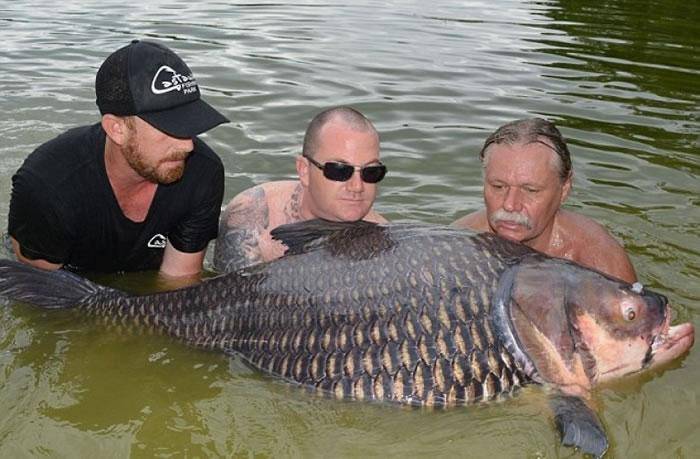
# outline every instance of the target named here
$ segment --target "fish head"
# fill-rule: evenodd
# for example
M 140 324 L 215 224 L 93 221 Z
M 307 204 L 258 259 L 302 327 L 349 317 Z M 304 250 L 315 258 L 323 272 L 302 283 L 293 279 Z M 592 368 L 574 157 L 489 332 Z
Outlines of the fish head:
M 597 272 L 588 271 L 581 281 L 575 281 L 570 288 L 566 306 L 571 322 L 572 332 L 580 341 L 581 352 L 587 352 L 595 362 L 595 382 L 605 382 L 673 361 L 689 350 L 694 340 L 694 327 L 689 323 L 671 327 L 672 311 L 665 296 L 645 288 L 638 284 L 631 285 L 625 282 L 609 278 Z
M 671 312 L 666 297 L 636 284 L 632 285 L 567 261 L 552 259 L 539 259 L 519 266 L 512 286 L 510 315 L 517 335 L 526 353 L 531 359 L 542 379 L 571 390 L 563 390 L 574 395 L 587 391 L 591 385 L 615 379 L 672 361 L 684 354 L 694 343 L 694 327 L 688 323 L 671 327 Z

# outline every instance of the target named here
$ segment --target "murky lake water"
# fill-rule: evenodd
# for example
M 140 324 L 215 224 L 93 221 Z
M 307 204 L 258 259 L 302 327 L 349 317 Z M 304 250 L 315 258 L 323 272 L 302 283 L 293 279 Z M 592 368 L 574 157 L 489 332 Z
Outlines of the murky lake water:
M 382 155 L 390 170 L 376 207 L 391 220 L 447 223 L 481 205 L 478 149 L 490 131 L 512 119 L 540 114 L 556 121 L 569 141 L 574 161 L 575 187 L 566 206 L 598 220 L 626 245 L 642 282 L 669 296 L 679 320 L 700 323 L 700 3 L 693 1 L 578 0 L 423 2 L 274 3 L 150 1 L 139 4 L 104 0 L 49 3 L 36 1 L 6 2 L 0 9 L 0 227 L 6 228 L 11 176 L 34 147 L 70 127 L 97 121 L 93 87 L 95 72 L 106 55 L 134 38 L 154 38 L 174 48 L 194 70 L 207 100 L 234 121 L 204 136 L 223 159 L 227 172 L 225 201 L 245 188 L 264 181 L 294 177 L 293 156 L 298 153 L 306 124 L 316 112 L 331 105 L 352 104 L 374 121 L 382 136 Z M 434 412 L 380 405 L 323 400 L 247 369 L 238 361 L 188 348 L 161 336 L 140 336 L 79 321 L 68 312 L 44 312 L 17 304 L 0 309 L 0 457 L 392 456 L 543 457 L 572 456 L 571 449 L 560 448 L 542 389 L 530 387 L 514 400 L 464 409 Z M 599 390 L 595 396 L 612 443 L 611 457 L 695 457 L 700 449 L 700 353 L 697 349 L 668 370 Z M 152 290 L 154 277 L 138 274 L 103 280 L 131 290 Z

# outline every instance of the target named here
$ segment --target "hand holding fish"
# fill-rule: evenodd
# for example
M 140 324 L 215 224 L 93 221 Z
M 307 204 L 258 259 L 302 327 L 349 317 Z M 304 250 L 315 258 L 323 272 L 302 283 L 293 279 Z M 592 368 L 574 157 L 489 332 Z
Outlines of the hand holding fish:
M 47 308 L 78 308 L 85 313 L 159 330 L 191 345 L 237 355 L 261 370 L 336 397 L 358 400 L 381 400 L 424 406 L 457 406 L 508 395 L 526 384 L 543 384 L 551 389 L 555 422 L 565 443 L 595 456 L 603 456 L 609 444 L 599 418 L 586 402 L 594 385 L 675 360 L 689 350 L 694 340 L 694 328 L 688 323 L 672 327 L 666 298 L 645 288 L 620 281 L 564 260 L 552 258 L 491 234 L 473 234 L 457 229 L 408 224 L 386 225 L 313 221 L 280 227 L 272 234 L 289 247 L 286 257 L 208 280 L 198 285 L 168 292 L 137 296 L 100 286 L 67 272 L 45 272 L 8 261 L 0 261 L 0 295 Z

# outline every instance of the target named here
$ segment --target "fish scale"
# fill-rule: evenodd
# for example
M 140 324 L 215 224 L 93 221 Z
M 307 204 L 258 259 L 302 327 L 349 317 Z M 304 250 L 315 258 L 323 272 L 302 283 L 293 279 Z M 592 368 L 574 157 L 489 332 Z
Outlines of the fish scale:
M 361 339 L 357 339 L 360 322 L 355 329 L 349 324 L 339 328 L 332 325 L 326 329 L 315 329 L 308 333 L 303 330 L 280 330 L 263 339 L 253 335 L 243 339 L 232 336 L 219 338 L 220 329 L 203 327 L 197 336 L 186 319 L 174 320 L 167 326 L 171 334 L 178 334 L 194 345 L 206 348 L 216 347 L 239 352 L 255 366 L 303 384 L 318 387 L 332 387 L 334 396 L 367 400 L 384 399 L 419 404 L 439 406 L 477 401 L 483 393 L 489 396 L 519 385 L 507 376 L 504 384 L 492 374 L 501 374 L 498 368 L 507 366 L 492 350 L 486 358 L 479 348 L 472 347 L 470 353 L 460 354 L 454 346 L 445 342 L 444 336 L 452 336 L 448 331 L 439 331 L 434 335 L 427 333 L 414 315 L 408 315 L 402 327 L 414 329 L 414 336 L 407 335 L 394 347 L 385 339 L 369 340 L 364 333 Z M 311 335 L 330 336 L 335 329 L 338 337 L 326 350 L 314 345 L 319 339 L 311 339 Z M 267 349 L 260 343 L 281 342 L 277 349 Z M 377 319 L 374 324 L 363 324 L 368 328 L 372 326 L 381 328 L 387 326 Z M 438 357 L 435 343 L 440 343 L 445 351 Z M 391 390 L 387 390 L 387 384 L 382 379 L 391 378 Z M 454 377 L 454 366 L 462 376 L 462 380 Z M 312 371 L 312 362 L 316 362 L 316 370 Z M 382 391 L 376 392 L 375 387 L 383 387 Z M 328 371 L 319 371 L 319 367 Z
M 193 346 L 239 355 L 250 365 L 330 396 L 359 400 L 384 400 L 419 406 L 453 406 L 498 397 L 532 381 L 552 385 L 548 397 L 563 443 L 600 458 L 610 445 L 599 418 L 587 403 L 593 385 L 672 361 L 693 346 L 694 328 L 688 323 L 672 327 L 666 298 L 637 284 L 630 285 L 564 260 L 551 258 L 488 234 L 477 235 L 451 228 L 410 225 L 378 225 L 362 222 L 348 224 L 317 221 L 284 226 L 271 233 L 289 247 L 287 255 L 279 260 L 202 282 L 194 287 L 138 297 L 104 287 L 64 271 L 48 272 L 0 259 L 0 294 L 49 309 L 76 307 L 106 323 L 133 329 L 134 324 L 150 331 L 162 331 Z M 566 363 L 584 361 L 585 368 Z
M 497 239 L 474 236 L 454 244 L 454 238 L 443 240 L 433 234 L 431 244 L 420 244 L 420 231 L 400 233 L 369 231 L 365 238 L 343 241 L 343 234 L 334 234 L 321 250 L 289 255 L 278 262 L 248 269 L 243 274 L 220 277 L 189 289 L 133 298 L 111 291 L 80 307 L 94 314 L 115 316 L 158 329 L 198 347 L 238 354 L 252 366 L 341 398 L 396 401 L 416 405 L 444 406 L 464 404 L 510 392 L 527 381 L 510 354 L 499 342 L 488 319 L 492 292 L 509 256 L 517 256 L 519 251 L 494 250 Z

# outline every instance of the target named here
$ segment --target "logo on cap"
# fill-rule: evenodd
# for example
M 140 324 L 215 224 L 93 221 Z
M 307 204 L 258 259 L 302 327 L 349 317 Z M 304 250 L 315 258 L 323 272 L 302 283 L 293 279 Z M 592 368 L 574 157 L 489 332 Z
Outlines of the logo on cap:
M 189 94 L 197 91 L 197 83 L 192 74 L 186 75 L 182 75 L 167 65 L 163 65 L 157 71 L 152 81 L 151 88 L 152 92 L 157 95 L 164 94 L 173 91 L 180 91 L 184 94 Z

